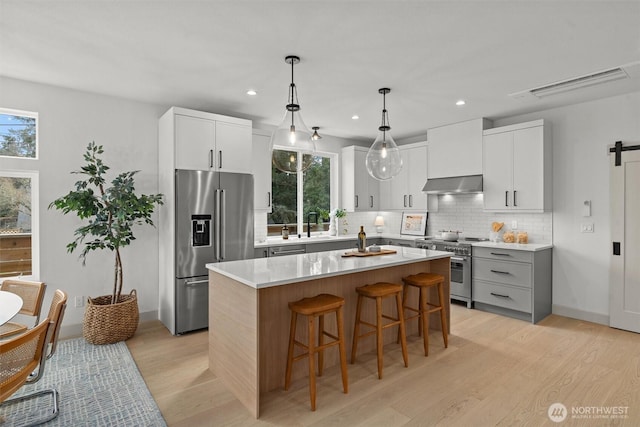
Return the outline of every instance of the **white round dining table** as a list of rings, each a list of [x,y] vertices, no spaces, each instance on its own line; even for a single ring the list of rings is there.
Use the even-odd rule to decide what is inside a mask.
[[[19,312],[23,305],[23,301],[21,297],[11,292],[0,291],[0,325],[4,324],[12,318]]]

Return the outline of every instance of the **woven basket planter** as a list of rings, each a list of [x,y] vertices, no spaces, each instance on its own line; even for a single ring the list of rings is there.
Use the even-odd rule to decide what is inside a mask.
[[[83,330],[83,335],[87,342],[94,344],[111,344],[126,340],[134,335],[138,325],[139,319],[139,314],[136,291],[133,289],[129,295],[121,295],[117,303],[111,304],[111,295],[89,298],[84,317]]]

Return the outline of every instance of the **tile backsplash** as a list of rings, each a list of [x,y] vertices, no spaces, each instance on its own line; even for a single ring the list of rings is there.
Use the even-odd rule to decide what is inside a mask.
[[[441,230],[461,231],[466,237],[489,237],[492,222],[504,222],[503,230],[510,230],[527,231],[530,243],[552,243],[553,238],[552,227],[552,213],[496,213],[483,211],[483,194],[467,194],[463,195],[438,195],[438,211],[429,213],[428,226],[428,235],[434,235]],[[517,228],[513,229],[514,224]]]
[[[482,194],[466,194],[462,195],[438,195],[438,212],[429,212],[427,227],[427,235],[437,236],[440,230],[452,230],[462,232],[464,236],[488,238],[492,222],[504,222],[503,230],[513,230],[513,222],[517,222],[517,231],[527,231],[530,243],[552,243],[553,239],[552,226],[552,213],[500,213],[484,212]],[[402,212],[349,212],[346,217],[348,234],[356,234],[359,230],[360,225],[364,225],[367,236],[375,236],[377,232],[373,223],[378,214],[383,216],[385,223],[382,233],[389,234],[400,234]],[[266,238],[266,213],[256,212],[255,221],[255,239],[259,241]],[[338,233],[343,234],[343,225],[339,224]]]

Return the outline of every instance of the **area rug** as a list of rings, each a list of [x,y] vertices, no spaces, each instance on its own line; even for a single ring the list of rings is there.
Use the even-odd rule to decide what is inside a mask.
[[[44,425],[49,426],[166,426],[159,409],[146,386],[128,349],[124,342],[107,345],[91,345],[82,338],[59,341],[56,353],[46,364],[44,376],[35,384],[22,387],[15,396],[34,390],[56,388],[59,393],[59,414],[57,418]],[[4,417],[4,423],[0,423],[0,427],[19,426],[48,413],[51,406],[51,396],[43,396],[29,401],[16,403],[5,407],[0,407],[0,419]]]

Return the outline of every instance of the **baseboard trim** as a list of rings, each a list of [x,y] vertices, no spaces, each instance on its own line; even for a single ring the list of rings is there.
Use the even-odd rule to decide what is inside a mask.
[[[82,331],[83,327],[82,323],[76,324],[72,324],[66,325],[63,320],[60,331],[59,339],[68,339],[80,337],[82,336]],[[144,312],[139,314],[139,323],[144,321],[157,320],[159,319],[157,310],[152,311]]]
[[[609,326],[609,316],[605,314],[591,312],[555,304],[552,304],[552,313],[562,316],[576,319],[600,324],[607,326]]]

